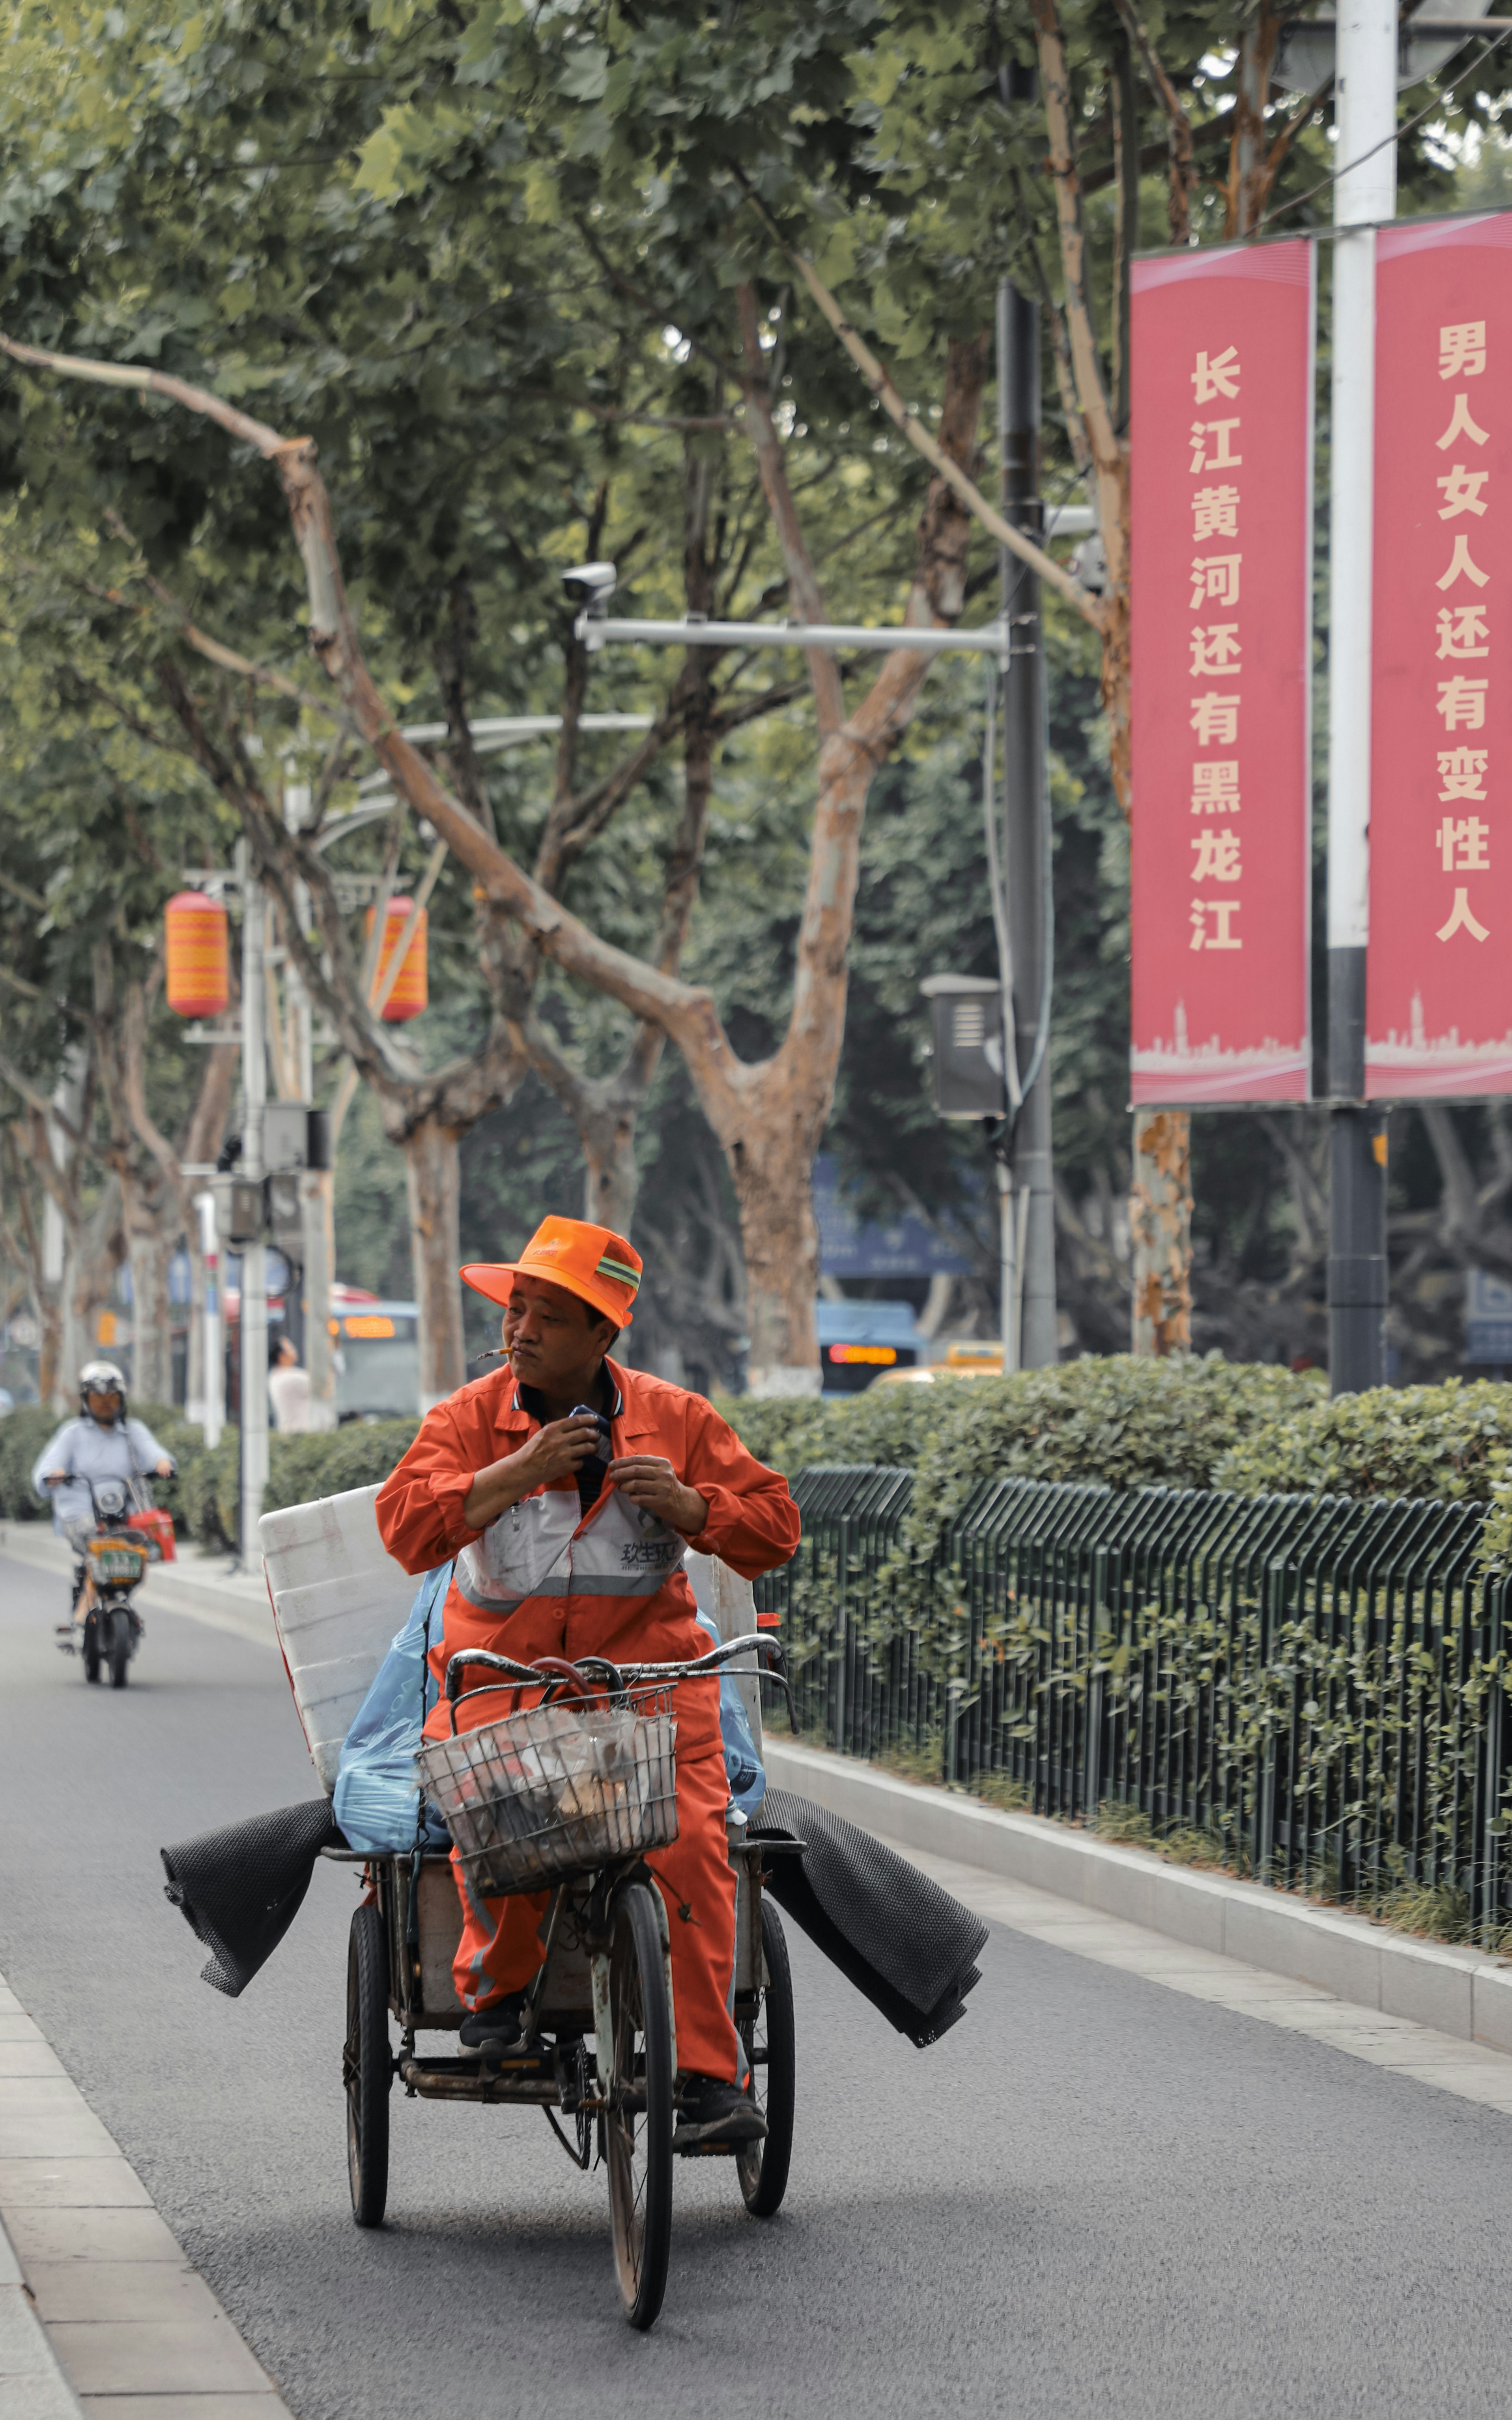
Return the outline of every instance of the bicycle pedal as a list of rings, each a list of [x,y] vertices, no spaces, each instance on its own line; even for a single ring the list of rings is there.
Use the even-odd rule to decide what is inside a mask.
[[[687,2138],[689,2130],[679,2129],[674,2132],[671,2148],[674,2155],[685,2158],[714,2157],[734,2157],[746,2146],[730,2141],[705,2141]]]

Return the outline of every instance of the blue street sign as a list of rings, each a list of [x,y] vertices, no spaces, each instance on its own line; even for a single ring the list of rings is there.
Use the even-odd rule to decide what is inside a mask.
[[[973,1264],[964,1254],[946,1244],[933,1228],[915,1214],[905,1212],[887,1224],[862,1220],[841,1191],[837,1165],[831,1154],[819,1155],[813,1168],[813,1202],[820,1240],[822,1274],[838,1278],[892,1278],[969,1274]]]

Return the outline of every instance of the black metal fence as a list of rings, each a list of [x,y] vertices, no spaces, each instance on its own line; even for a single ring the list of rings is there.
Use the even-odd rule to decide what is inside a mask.
[[[1134,1491],[1009,1480],[980,1482],[957,1518],[937,1528],[914,1519],[911,1472],[866,1466],[807,1468],[795,1482],[804,1534],[794,1561],[758,1585],[758,1606],[780,1613],[805,1729],[857,1757],[906,1751],[910,1767],[1046,1814],[1091,1820],[1112,1807],[1208,1837],[1215,1854],[1257,1877],[1371,1905],[1411,1885],[1433,1890],[1469,1935],[1489,1940],[1512,1916],[1502,1851],[1512,1785],[1502,1680],[1505,1580],[1484,1580],[1477,1566],[1483,1508],[1448,1502]]]

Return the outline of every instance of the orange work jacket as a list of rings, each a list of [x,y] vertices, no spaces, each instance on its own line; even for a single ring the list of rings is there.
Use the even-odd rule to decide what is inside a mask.
[[[617,1662],[689,1661],[709,1649],[682,1561],[690,1542],[607,1485],[585,1516],[571,1477],[532,1492],[481,1532],[467,1528],[461,1509],[478,1472],[522,1446],[542,1425],[524,1406],[518,1383],[507,1364],[467,1386],[426,1414],[415,1441],[379,1491],[376,1512],[385,1546],[408,1572],[419,1574],[455,1558],[455,1567],[430,1661],[439,1694],[424,1732],[437,1737],[450,1729],[444,1698],[446,1661],[459,1652],[481,1647],[527,1663],[541,1654],[602,1655]],[[749,1579],[788,1560],[799,1542],[799,1516],[783,1476],[758,1462],[703,1397],[607,1360],[612,1456],[658,1455],[709,1504],[707,1522],[691,1543]],[[684,1683],[676,1699],[681,1757],[719,1745],[717,1683]],[[460,1712],[461,1728],[499,1715],[505,1704],[491,1697],[475,1699]],[[486,1673],[475,1669],[463,1686],[479,1685]]]

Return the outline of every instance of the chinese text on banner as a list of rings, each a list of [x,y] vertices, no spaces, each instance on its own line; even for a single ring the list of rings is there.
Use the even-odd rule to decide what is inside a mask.
[[[1512,644],[1503,551],[1512,540],[1512,408],[1504,400],[1512,365],[1512,213],[1473,220],[1409,224],[1378,233],[1370,887],[1365,1064],[1369,1097],[1491,1094],[1512,1091],[1512,847],[1498,821],[1499,786],[1512,772]]]
[[[1309,1089],[1310,633],[1313,252],[1301,241],[1134,262],[1132,338],[1132,818],[1133,1098],[1136,1105],[1306,1099]]]

